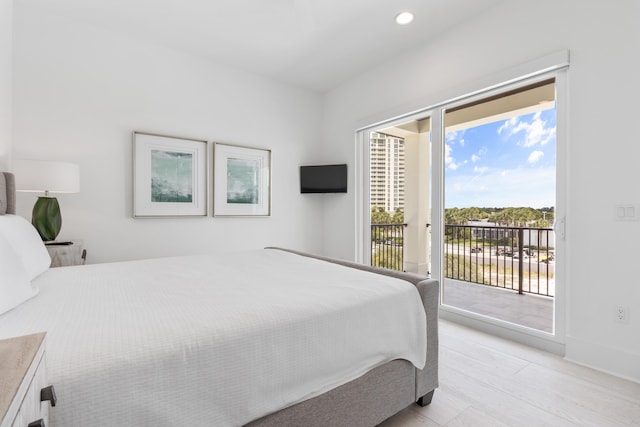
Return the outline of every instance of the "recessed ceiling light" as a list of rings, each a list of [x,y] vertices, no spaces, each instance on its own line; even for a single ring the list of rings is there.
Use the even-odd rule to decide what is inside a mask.
[[[395,19],[397,24],[402,25],[406,25],[412,22],[414,18],[414,15],[410,12],[402,12],[398,14],[397,14]]]

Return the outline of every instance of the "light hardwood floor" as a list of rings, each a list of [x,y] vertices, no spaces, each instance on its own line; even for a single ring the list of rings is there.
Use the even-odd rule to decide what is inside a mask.
[[[473,330],[447,321],[440,321],[440,386],[436,391],[431,405],[423,408],[413,405],[383,423],[380,427],[455,426],[599,426],[640,426],[640,384],[622,379],[566,361],[561,357]]]

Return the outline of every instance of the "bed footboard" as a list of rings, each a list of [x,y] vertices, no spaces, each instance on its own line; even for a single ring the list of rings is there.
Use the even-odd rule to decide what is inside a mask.
[[[408,281],[416,286],[421,297],[427,316],[427,359],[424,369],[415,369],[415,392],[413,400],[422,406],[430,404],[435,390],[438,386],[438,356],[439,352],[438,329],[439,289],[439,282],[421,275],[385,269],[327,257],[319,256],[297,251],[275,247],[269,247],[265,249],[277,249],[350,267],[396,278]]]
[[[438,358],[439,352],[438,323],[439,297],[439,282],[434,279],[426,279],[416,284],[426,311],[427,321],[427,358],[425,366],[422,370],[416,369],[416,400],[421,406],[425,406],[431,403],[434,391],[438,386]]]

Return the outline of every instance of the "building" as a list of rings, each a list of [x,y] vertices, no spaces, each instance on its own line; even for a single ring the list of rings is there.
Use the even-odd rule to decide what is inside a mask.
[[[371,205],[373,207],[383,208],[387,212],[392,214],[398,210],[404,210],[405,151],[404,143],[404,139],[386,134],[373,132],[371,135],[370,144],[370,183]]]
[[[517,233],[518,227],[502,226],[496,223],[483,221],[468,221],[465,225],[470,226],[471,238],[480,240],[484,239],[489,240],[494,240],[517,237]],[[522,247],[537,246],[555,248],[556,242],[556,236],[552,229],[536,229],[532,231],[525,227],[527,232],[523,233]]]

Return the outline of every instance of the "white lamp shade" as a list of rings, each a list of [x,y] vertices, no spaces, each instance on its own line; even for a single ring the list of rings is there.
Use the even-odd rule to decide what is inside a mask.
[[[17,191],[28,192],[74,193],[78,193],[80,189],[79,178],[79,169],[78,165],[72,163],[53,161],[29,160],[13,160],[12,164],[15,177]]]

